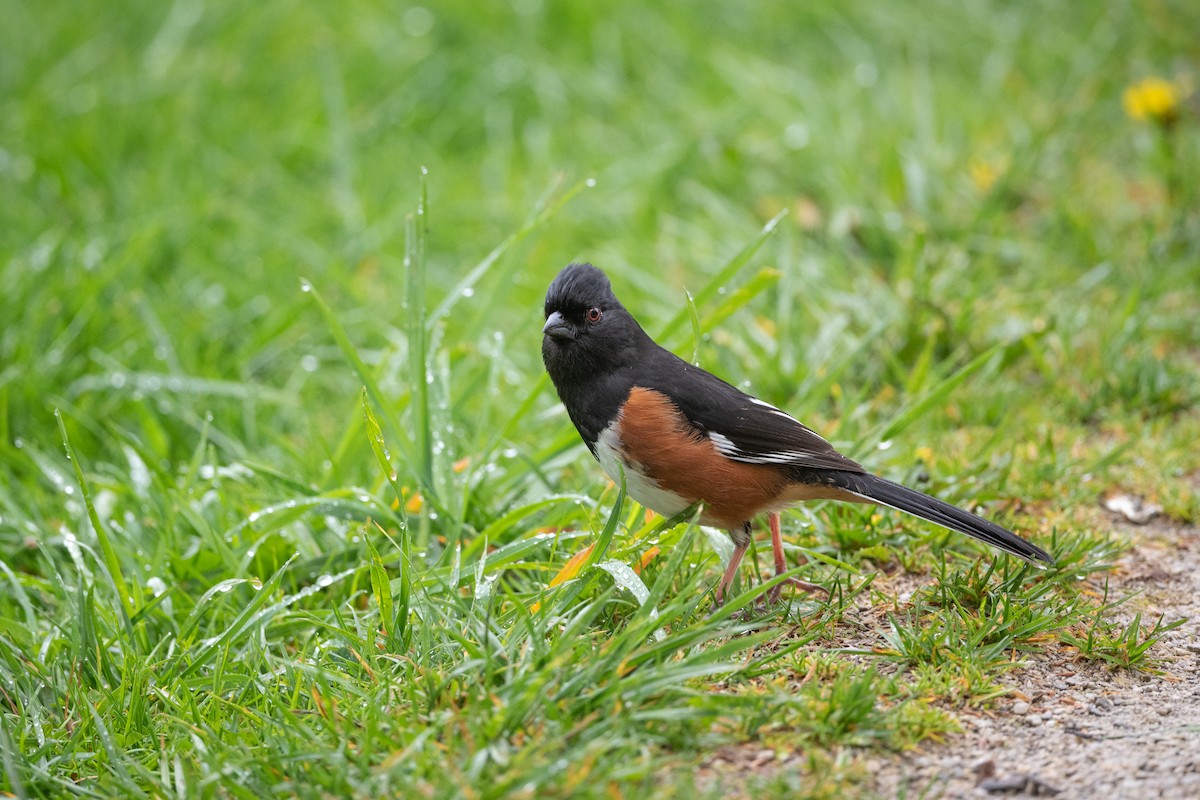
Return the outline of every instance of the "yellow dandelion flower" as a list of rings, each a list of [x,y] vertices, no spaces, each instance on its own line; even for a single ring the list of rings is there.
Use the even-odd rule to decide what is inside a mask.
[[[979,192],[986,193],[992,188],[999,176],[999,171],[995,165],[981,159],[972,158],[968,166],[970,178]]]
[[[407,498],[405,505],[406,512],[413,514],[419,513],[423,507],[424,502],[422,496],[418,491]]]
[[[1174,123],[1178,116],[1180,100],[1180,91],[1176,84],[1163,78],[1149,77],[1126,88],[1122,96],[1123,106],[1129,117],[1138,121],[1151,121],[1165,126]]]

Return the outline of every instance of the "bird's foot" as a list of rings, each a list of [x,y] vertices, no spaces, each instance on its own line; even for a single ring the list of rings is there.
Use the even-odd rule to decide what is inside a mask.
[[[826,588],[820,585],[789,577],[784,581],[761,593],[754,604],[731,615],[731,619],[745,621],[756,615],[766,613],[781,600],[783,587],[789,586],[800,591],[812,594],[819,593],[827,598],[831,595]],[[710,613],[716,614],[723,605],[724,598],[718,594]]]
[[[789,578],[763,593],[760,597],[766,597],[766,605],[773,605],[779,601],[784,587],[789,586],[795,589],[808,593],[818,593],[823,594],[827,599],[830,592],[821,585],[802,581],[795,578]]]

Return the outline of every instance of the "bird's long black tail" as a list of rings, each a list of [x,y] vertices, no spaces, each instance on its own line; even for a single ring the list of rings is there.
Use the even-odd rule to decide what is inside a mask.
[[[1045,564],[1054,565],[1054,559],[1042,549],[1000,526],[978,516],[930,496],[868,473],[830,471],[833,484],[866,500],[900,510],[951,530],[965,534],[1040,567]]]

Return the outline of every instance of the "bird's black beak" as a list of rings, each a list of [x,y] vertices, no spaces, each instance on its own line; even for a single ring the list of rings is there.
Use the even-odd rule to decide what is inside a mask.
[[[576,338],[573,328],[567,322],[560,312],[553,312],[548,316],[543,329],[543,333],[557,340],[568,340]]]

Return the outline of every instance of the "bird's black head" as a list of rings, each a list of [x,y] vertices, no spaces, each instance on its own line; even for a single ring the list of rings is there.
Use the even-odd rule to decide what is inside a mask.
[[[566,385],[584,383],[590,378],[631,365],[636,357],[636,349],[648,338],[614,295],[609,281],[603,271],[589,264],[573,263],[564,268],[550,285],[545,301],[542,352],[545,365],[561,396]]]

